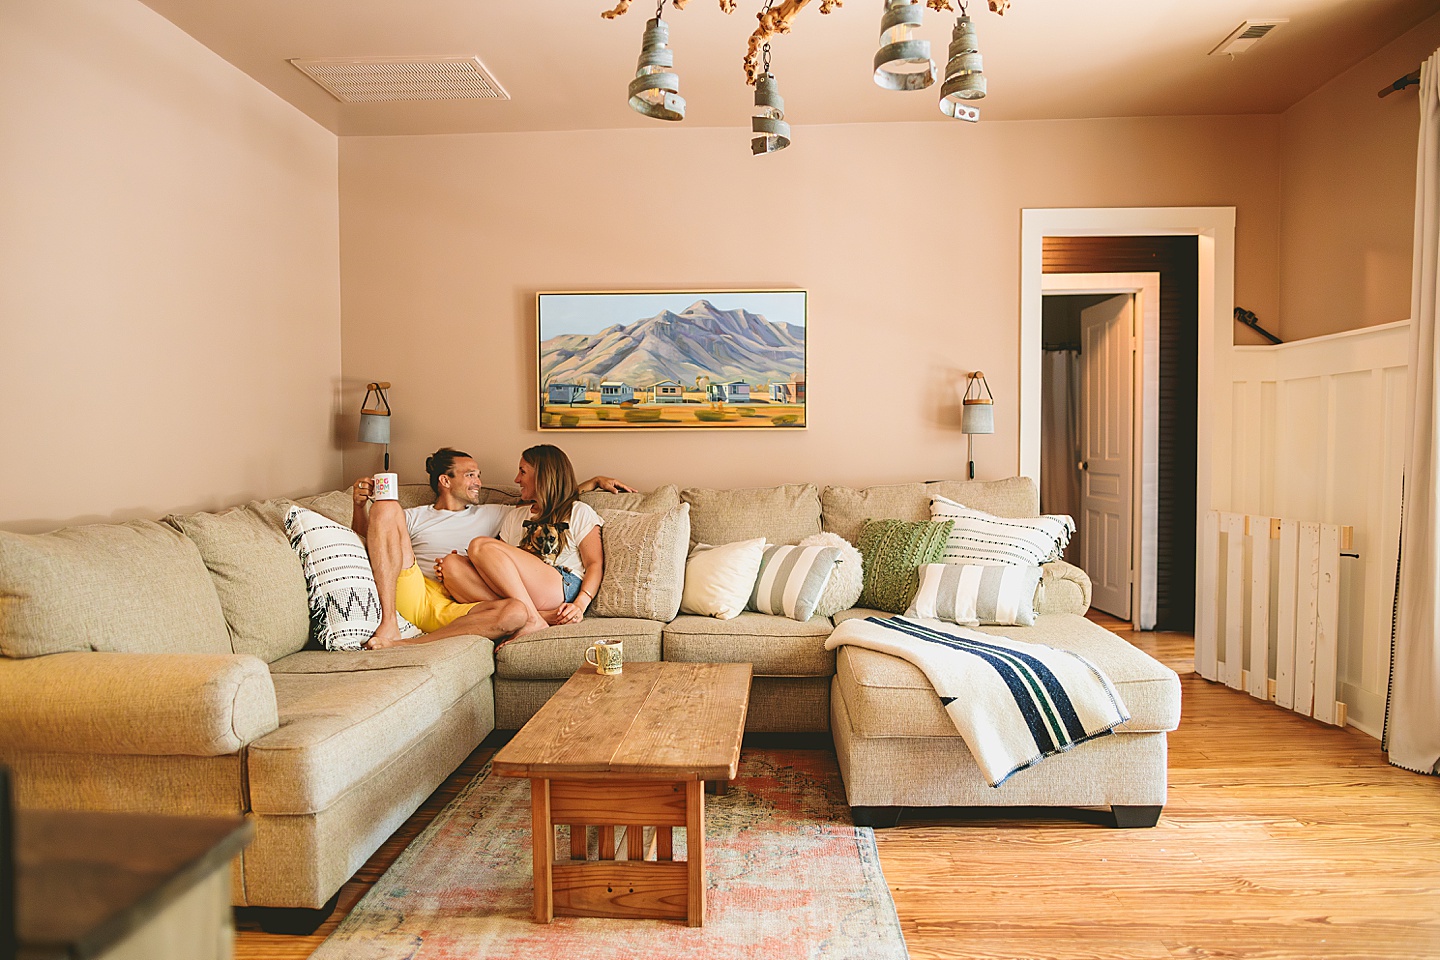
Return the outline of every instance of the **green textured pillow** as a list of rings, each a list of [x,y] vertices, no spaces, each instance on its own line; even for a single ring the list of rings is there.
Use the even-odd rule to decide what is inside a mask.
[[[871,519],[864,522],[856,545],[863,557],[864,587],[855,605],[902,615],[910,605],[919,586],[919,569],[922,565],[940,562],[948,538],[953,527],[953,521],[910,521],[890,519],[882,520]]]

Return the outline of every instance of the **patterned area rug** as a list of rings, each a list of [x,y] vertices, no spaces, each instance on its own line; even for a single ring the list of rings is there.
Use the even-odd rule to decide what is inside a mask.
[[[455,960],[478,957],[589,960],[690,957],[711,960],[785,960],[789,958],[901,960],[908,957],[895,909],[882,874],[871,829],[851,826],[834,757],[820,750],[745,750],[738,779],[724,796],[707,796],[707,916],[704,928],[689,928],[676,921],[561,917],[547,926],[532,922],[529,781],[490,775],[489,765],[400,856],[311,959],[318,960]],[[675,854],[683,855],[682,829],[675,831]]]

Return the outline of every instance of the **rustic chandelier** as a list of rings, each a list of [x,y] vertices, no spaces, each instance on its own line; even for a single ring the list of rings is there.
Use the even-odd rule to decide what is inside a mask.
[[[771,68],[770,38],[790,32],[796,17],[813,0],[766,0],[757,17],[759,25],[750,37],[743,64],[747,84],[756,87],[752,132],[752,153],[758,155],[777,152],[790,144],[790,130]],[[884,0],[879,47],[873,61],[875,83],[885,89],[904,91],[923,90],[936,82],[938,70],[930,55],[929,41],[916,38],[915,31],[921,26],[924,11],[918,0]],[[629,88],[631,108],[647,116],[668,120],[684,119],[685,102],[679,95],[679,78],[673,71],[674,55],[669,46],[668,26],[662,16],[666,0],[659,0],[655,17],[647,23],[636,75]],[[971,103],[986,96],[987,90],[974,24],[968,13],[968,0],[958,0],[961,11],[954,25],[938,106],[944,116],[976,122],[980,111]],[[611,20],[627,12],[632,0],[618,0],[617,5],[600,16]],[[925,0],[924,6],[939,12],[955,12],[951,0]],[[1010,0],[987,0],[990,11],[1002,15],[1010,7]],[[843,0],[819,0],[821,15],[843,5]],[[738,0],[717,0],[725,14],[734,13]],[[674,9],[682,10],[689,0],[668,0]]]

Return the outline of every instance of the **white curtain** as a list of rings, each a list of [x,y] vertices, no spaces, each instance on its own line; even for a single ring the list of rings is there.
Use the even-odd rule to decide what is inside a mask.
[[[1074,350],[1046,350],[1042,355],[1042,454],[1040,499],[1042,513],[1068,515],[1080,519],[1080,481],[1077,466],[1080,454],[1078,413],[1080,406],[1079,352]],[[1078,565],[1082,556],[1081,531],[1077,531],[1065,553],[1066,560]]]
[[[1440,363],[1436,332],[1437,293],[1440,289],[1440,54],[1439,50],[1422,66],[1420,87],[1421,119],[1418,158],[1410,346],[1412,360],[1409,397],[1413,420],[1405,464],[1401,552],[1389,698],[1383,744],[1393,765],[1421,773],[1440,773],[1440,603],[1440,451],[1436,436],[1440,421],[1440,394],[1437,390],[1437,367]]]

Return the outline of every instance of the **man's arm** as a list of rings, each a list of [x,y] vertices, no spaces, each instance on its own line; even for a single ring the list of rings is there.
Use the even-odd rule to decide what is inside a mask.
[[[628,492],[637,492],[634,488],[622,482],[607,476],[595,476],[579,484],[578,492],[592,492],[596,490],[602,490],[613,493]]]
[[[373,493],[373,477],[359,478],[352,488],[352,530],[363,539],[367,537],[369,524],[368,504]]]

